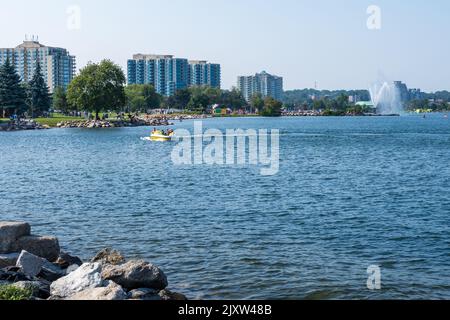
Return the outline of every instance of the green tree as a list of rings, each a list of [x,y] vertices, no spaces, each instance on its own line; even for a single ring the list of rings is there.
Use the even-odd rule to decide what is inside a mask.
[[[209,97],[206,91],[205,93],[205,87],[192,87],[194,88],[190,88],[191,93],[191,97],[189,102],[188,105],[188,109],[192,111],[202,112],[205,113],[208,107],[211,103],[210,96]]]
[[[264,101],[264,106],[262,110],[260,110],[260,114],[261,116],[270,117],[278,117],[282,115],[282,110],[283,104],[279,101],[278,101],[271,97],[267,97]]]
[[[226,90],[222,92],[221,101],[220,105],[221,104],[234,110],[240,109],[247,105],[247,103],[239,90],[233,87],[231,91]]]
[[[70,107],[67,101],[67,97],[66,90],[62,87],[57,87],[54,92],[53,95],[53,109],[61,111],[63,114],[67,114],[70,110]]]
[[[37,62],[36,68],[32,80],[28,83],[27,98],[27,102],[29,109],[29,113],[32,118],[36,116],[41,116],[44,112],[48,112],[51,107],[51,100],[48,87],[42,74],[40,62]]]
[[[188,89],[183,89],[177,91],[174,96],[174,101],[173,99],[174,104],[172,108],[181,110],[186,109],[188,105],[192,95],[190,90]]]
[[[256,94],[252,96],[250,102],[251,107],[256,111],[254,112],[259,112],[261,113],[264,108],[265,104],[265,102],[261,94]]]
[[[99,64],[91,63],[81,70],[79,75],[71,82],[67,91],[67,98],[70,105],[74,106],[79,110],[83,110],[95,113],[97,121],[99,118],[99,113],[103,111],[119,111],[126,105],[125,82],[125,76],[121,68],[109,60],[104,60]]]
[[[162,100],[162,97],[157,93],[152,85],[131,85],[126,87],[125,90],[128,106],[130,112],[148,112],[148,110],[160,108]]]
[[[222,90],[218,88],[215,88],[207,86],[205,87],[203,87],[203,93],[208,97],[210,106],[211,105],[216,104],[220,104],[221,102],[222,94]]]
[[[326,107],[325,103],[323,99],[317,99],[313,101],[313,110],[317,111],[320,110],[324,110]]]
[[[350,107],[349,104],[349,96],[344,94],[340,94],[336,100],[336,109],[342,111],[344,111]]]
[[[21,82],[20,76],[17,73],[13,65],[7,57],[5,64],[0,67],[0,107],[2,110],[2,117],[5,117],[6,112],[10,113],[22,114],[26,109],[26,92]]]

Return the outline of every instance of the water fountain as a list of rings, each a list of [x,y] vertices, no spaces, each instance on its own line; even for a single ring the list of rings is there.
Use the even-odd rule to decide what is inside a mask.
[[[404,110],[401,98],[401,94],[400,91],[394,83],[382,82],[384,83],[378,83],[373,85],[369,90],[373,104],[376,109],[378,114],[383,115],[387,115],[400,114],[404,113]]]

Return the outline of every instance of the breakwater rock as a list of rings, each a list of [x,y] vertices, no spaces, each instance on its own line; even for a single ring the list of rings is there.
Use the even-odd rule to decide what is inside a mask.
[[[38,123],[33,120],[25,120],[21,121],[13,121],[5,123],[0,123],[0,131],[10,131],[29,130],[37,130],[50,129],[50,127],[46,125],[42,125]]]
[[[0,222],[0,285],[10,285],[20,289],[30,290],[32,300],[179,300],[186,300],[185,296],[168,290],[168,279],[160,268],[144,260],[126,260],[120,252],[110,249],[104,249],[89,261],[83,262],[80,258],[61,251],[57,237],[32,235],[30,224],[23,222]]]
[[[102,120],[88,120],[64,121],[57,124],[57,128],[84,128],[88,129],[103,128],[113,128],[128,127],[151,126],[166,126],[170,125],[169,121],[165,119],[140,119],[136,118],[129,121],[116,120],[112,121]]]

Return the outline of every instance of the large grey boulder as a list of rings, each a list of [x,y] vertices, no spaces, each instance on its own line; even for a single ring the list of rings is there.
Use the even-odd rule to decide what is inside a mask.
[[[20,253],[12,253],[8,254],[0,254],[0,268],[10,267],[11,266],[15,266],[17,262],[18,256],[19,258]]]
[[[67,298],[66,300],[90,301],[107,300],[111,301],[114,300],[126,300],[128,296],[126,292],[118,285],[110,281],[106,287],[90,288],[77,293]]]
[[[64,277],[61,278],[51,284],[51,295],[62,298],[67,298],[85,290],[95,288],[102,287],[104,282],[101,276],[102,269],[101,264],[97,263],[88,263],[84,264],[73,272]]]
[[[167,278],[163,271],[154,265],[141,260],[133,260],[124,264],[115,266],[116,265],[105,265],[103,268],[102,275],[103,279],[113,281],[128,290],[131,290],[141,288],[147,288],[159,290],[165,289],[168,284]]]
[[[34,277],[38,275],[40,273],[43,266],[46,260],[30,253],[26,251],[22,251],[17,261],[16,266],[19,267],[22,273],[29,277]]]
[[[13,250],[12,248],[17,239],[21,238],[21,237],[30,235],[31,229],[30,224],[23,222],[8,222],[4,221],[0,223],[0,253],[10,253],[16,251],[21,251],[19,250]]]
[[[13,247],[14,251],[20,252],[18,251],[24,250],[29,252],[35,255],[46,259],[51,262],[56,261],[60,253],[60,248],[58,240],[56,237],[46,236],[33,236],[25,236],[21,237],[14,243]]]

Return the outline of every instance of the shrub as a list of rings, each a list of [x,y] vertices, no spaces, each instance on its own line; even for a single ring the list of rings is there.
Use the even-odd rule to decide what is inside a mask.
[[[23,289],[17,288],[11,285],[0,285],[0,300],[7,300],[12,301],[27,300],[31,298],[32,294],[32,290],[30,289]]]

